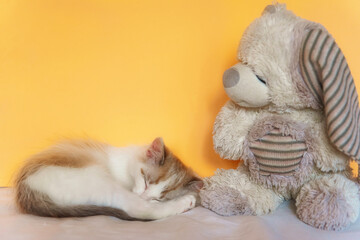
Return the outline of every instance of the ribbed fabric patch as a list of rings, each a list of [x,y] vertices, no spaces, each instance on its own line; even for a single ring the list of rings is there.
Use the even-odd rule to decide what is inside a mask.
[[[261,138],[255,141],[250,144],[250,149],[255,157],[257,162],[259,166],[259,171],[261,175],[266,176],[271,174],[289,176],[293,175],[296,170],[299,166],[304,154],[307,150],[306,146],[305,141],[301,140],[296,140],[290,136],[285,136],[277,129],[273,129],[268,133]]]
[[[360,113],[358,103],[358,98],[352,76],[346,60],[342,52],[329,33],[318,29],[314,29],[309,32],[304,41],[301,51],[301,55],[300,63],[304,80],[310,90],[324,106],[327,122],[328,135],[331,141],[338,149],[356,160],[360,161],[360,144],[359,121]]]

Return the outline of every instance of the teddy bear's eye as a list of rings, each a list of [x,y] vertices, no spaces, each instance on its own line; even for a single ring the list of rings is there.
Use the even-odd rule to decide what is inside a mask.
[[[266,85],[266,81],[261,78],[257,75],[256,74],[257,79],[262,82],[262,83]]]

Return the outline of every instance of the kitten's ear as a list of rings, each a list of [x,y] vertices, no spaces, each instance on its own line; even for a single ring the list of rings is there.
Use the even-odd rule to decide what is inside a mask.
[[[162,138],[158,137],[152,142],[146,152],[146,156],[148,161],[155,165],[160,166],[164,164],[165,156],[165,148],[164,143]]]
[[[204,186],[204,182],[199,178],[198,177],[194,177],[189,183],[187,183],[186,187],[193,191],[199,192],[203,187]]]

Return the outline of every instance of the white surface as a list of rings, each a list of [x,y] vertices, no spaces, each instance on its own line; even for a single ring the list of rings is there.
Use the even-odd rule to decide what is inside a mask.
[[[293,202],[287,202],[283,204],[272,214],[264,216],[244,216],[222,217],[208,210],[201,207],[196,208],[184,214],[157,221],[149,222],[129,222],[106,216],[98,216],[83,218],[66,218],[62,219],[48,218],[26,215],[18,213],[14,206],[12,189],[0,189],[0,240],[7,240],[19,239],[23,240],[32,239],[36,240],[53,239],[71,240],[76,239],[153,239],[159,240],[188,239],[196,240],[203,239],[257,239],[261,240],[272,239],[276,240],[287,239],[295,240],[320,239],[332,240],[331,239],[351,240],[360,239],[360,219],[354,224],[345,230],[340,232],[332,232],[319,230],[311,227],[300,221],[296,216]]]

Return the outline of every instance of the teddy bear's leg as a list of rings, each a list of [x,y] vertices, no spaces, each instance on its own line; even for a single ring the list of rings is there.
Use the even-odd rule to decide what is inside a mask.
[[[205,179],[205,185],[200,192],[201,204],[205,207],[223,216],[240,215],[261,215],[269,213],[277,208],[284,199],[281,195],[276,193],[271,189],[266,188],[249,180],[249,171],[244,167],[240,167],[236,170],[233,169],[229,170],[218,170],[214,176]]]
[[[300,219],[306,223],[317,228],[328,230],[341,230],[358,219],[360,205],[359,192],[359,188],[357,184],[343,176],[338,174],[333,174],[320,177],[305,184],[300,190],[296,198],[297,213]]]

